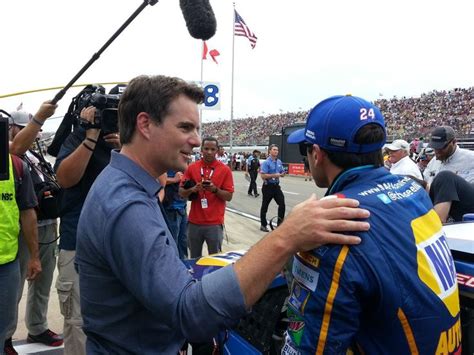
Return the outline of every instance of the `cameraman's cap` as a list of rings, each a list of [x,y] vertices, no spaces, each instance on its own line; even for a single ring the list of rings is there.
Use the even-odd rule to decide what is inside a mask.
[[[448,126],[439,126],[434,129],[431,133],[431,141],[430,139],[429,147],[430,147],[434,149],[443,149],[446,145],[449,142],[455,138],[455,133],[452,127]]]
[[[402,150],[409,151],[410,146],[408,142],[404,140],[400,139],[396,140],[395,139],[392,143],[385,145],[385,148],[391,151],[395,151]]]
[[[333,96],[322,101],[313,108],[308,115],[305,128],[293,132],[288,138],[288,143],[299,143],[306,142],[319,145],[320,147],[329,151],[357,153],[369,153],[380,149],[384,146],[386,134],[383,140],[380,142],[369,144],[358,144],[354,142],[357,131],[362,127],[368,124],[376,124],[382,127],[385,134],[385,125],[383,116],[378,108],[371,103],[361,98],[349,95],[344,96]]]
[[[32,117],[33,116],[29,113],[22,111],[12,111],[14,112],[10,112],[9,123],[15,125],[19,126],[24,127],[29,123]]]

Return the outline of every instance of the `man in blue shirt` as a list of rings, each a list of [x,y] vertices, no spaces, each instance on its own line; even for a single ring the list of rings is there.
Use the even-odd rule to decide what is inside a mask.
[[[278,157],[279,150],[277,145],[273,144],[269,146],[269,157],[261,164],[260,173],[263,180],[262,191],[262,203],[260,213],[261,226],[260,231],[268,232],[266,216],[269,204],[273,198],[278,206],[278,219],[277,224],[280,225],[285,217],[285,202],[283,193],[280,186],[280,178],[285,176],[285,171],[281,161]]]
[[[198,103],[204,99],[203,90],[178,78],[162,76],[139,76],[131,81],[121,98],[119,106],[120,141],[123,145],[120,152],[112,152],[111,161],[95,182],[87,197],[79,220],[76,261],[80,278],[81,304],[88,353],[176,354],[187,338],[191,342],[209,341],[222,328],[232,326],[260,297],[291,255],[300,250],[307,250],[325,243],[357,243],[358,239],[339,232],[367,230],[370,226],[364,222],[340,220],[344,218],[367,218],[367,211],[356,209],[357,201],[345,199],[317,201],[314,196],[297,206],[278,229],[252,247],[244,256],[234,264],[204,276],[201,281],[195,280],[179,259],[177,247],[166,223],[162,206],[156,196],[162,187],[156,179],[168,170],[184,171],[194,148],[200,146]]]
[[[180,259],[184,259],[188,257],[187,242],[187,226],[188,222],[186,206],[188,201],[179,195],[179,186],[183,173],[170,170],[168,170],[165,189],[165,195],[163,200],[163,204],[168,222],[168,226],[173,237],[177,245]]]

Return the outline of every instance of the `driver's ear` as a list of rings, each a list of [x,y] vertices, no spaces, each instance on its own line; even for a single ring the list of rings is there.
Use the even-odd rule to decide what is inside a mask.
[[[309,158],[313,160],[315,166],[319,163],[321,163],[326,156],[325,152],[316,144],[313,144],[312,148],[309,152],[308,154]]]

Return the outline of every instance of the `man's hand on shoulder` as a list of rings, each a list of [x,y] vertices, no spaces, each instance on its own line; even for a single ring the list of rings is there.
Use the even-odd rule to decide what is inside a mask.
[[[358,232],[367,231],[370,227],[367,222],[357,221],[353,219],[364,219],[369,217],[370,213],[366,210],[358,208],[359,202],[353,199],[339,198],[334,198],[318,200],[313,193],[309,199],[295,206],[291,213],[287,216],[282,224],[275,231],[271,233],[283,239],[291,249],[293,254],[294,252],[310,250],[325,244],[356,244],[360,243],[360,238],[356,236],[341,234],[341,232]]]

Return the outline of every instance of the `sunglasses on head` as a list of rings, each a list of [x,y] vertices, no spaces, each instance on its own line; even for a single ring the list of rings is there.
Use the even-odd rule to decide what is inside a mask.
[[[312,150],[313,144],[311,143],[306,142],[303,142],[299,143],[299,151],[302,156],[306,156],[308,152]]]

